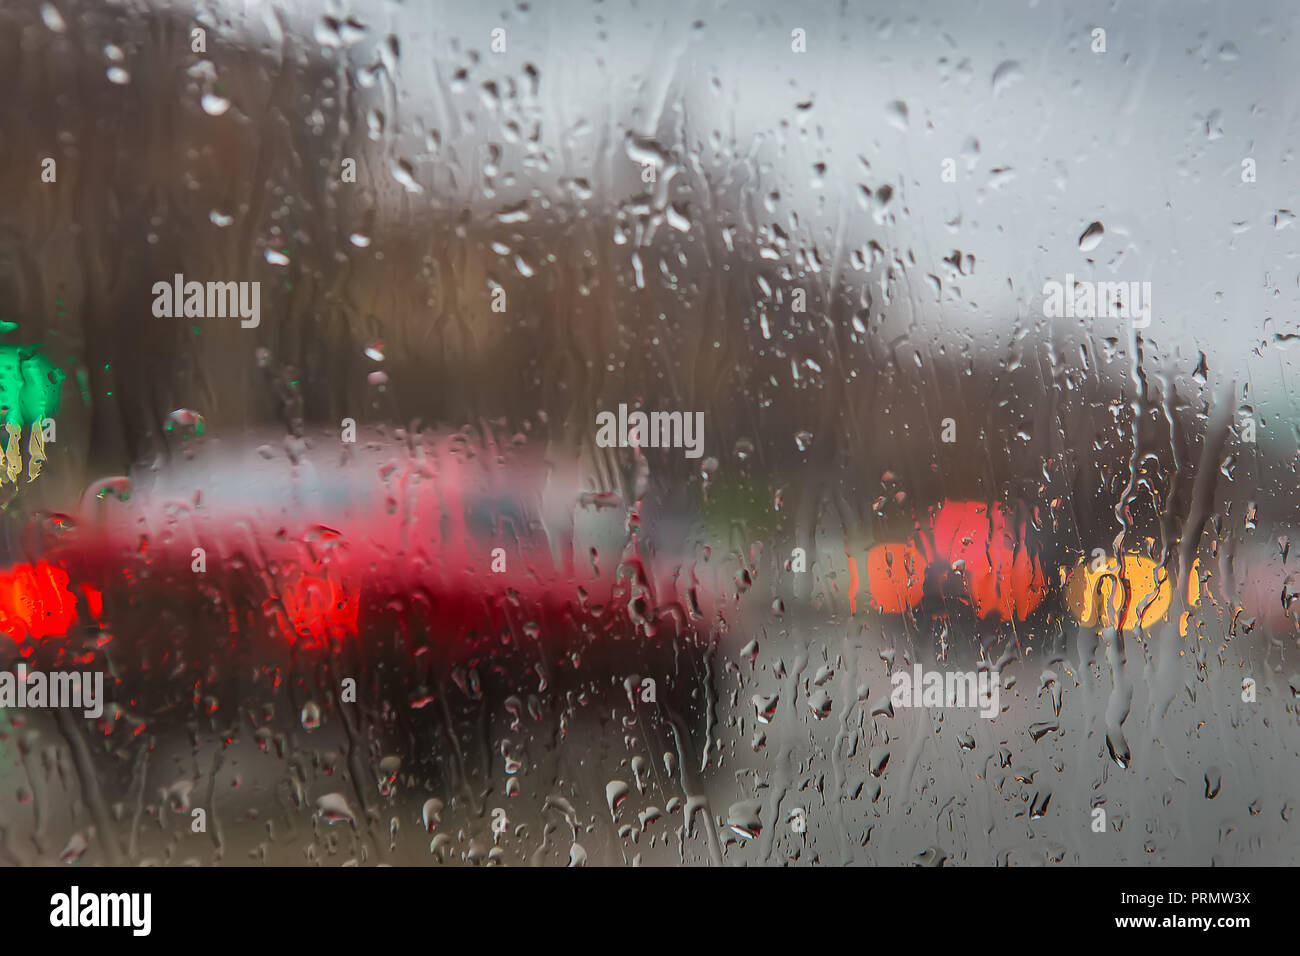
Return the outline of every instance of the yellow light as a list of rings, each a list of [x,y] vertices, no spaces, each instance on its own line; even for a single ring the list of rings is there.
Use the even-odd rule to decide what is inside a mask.
[[[1066,605],[1082,624],[1097,627],[1114,627],[1119,630],[1136,630],[1139,626],[1147,628],[1165,616],[1170,606],[1173,590],[1167,571],[1155,561],[1137,554],[1125,554],[1122,574],[1115,558],[1107,559],[1104,565],[1093,571],[1092,561],[1082,562],[1071,572],[1066,591]],[[1123,621],[1118,621],[1123,607]],[[1128,604],[1124,606],[1127,591]]]

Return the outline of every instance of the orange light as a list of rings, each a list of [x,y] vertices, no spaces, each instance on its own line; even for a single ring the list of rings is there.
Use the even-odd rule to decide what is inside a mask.
[[[1005,508],[972,501],[945,501],[932,515],[931,524],[934,540],[935,557],[960,570],[965,584],[964,596],[982,620],[994,614],[1001,620],[1025,619],[1046,599],[1047,585],[1038,557],[1031,557],[1025,546],[1026,522],[1022,519],[1016,526]]]
[[[866,564],[870,602],[873,607],[882,612],[896,614],[919,604],[924,597],[924,584],[927,562],[920,552],[909,544],[886,543],[875,546],[868,551]],[[857,570],[851,564],[851,573]]]

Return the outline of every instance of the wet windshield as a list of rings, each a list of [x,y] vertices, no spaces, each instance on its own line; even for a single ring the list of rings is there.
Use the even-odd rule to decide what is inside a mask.
[[[1296,710],[1297,340],[1296,120],[1289,82],[1294,20],[1265,3],[1084,9],[1054,2],[973,15],[959,2],[664,8],[657,4],[391,4],[360,0],[110,4],[21,0],[0,8],[0,448],[0,762],[8,863],[803,864],[1279,864],[1295,861]]]

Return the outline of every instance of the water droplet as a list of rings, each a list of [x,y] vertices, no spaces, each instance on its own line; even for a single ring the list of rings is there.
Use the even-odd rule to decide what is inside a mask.
[[[421,194],[425,191],[414,178],[414,170],[410,163],[405,160],[395,160],[389,169],[393,178],[409,192],[415,194]]]
[[[630,793],[629,786],[622,780],[610,780],[606,788],[606,796],[612,819],[616,819],[618,809]]]
[[[192,410],[183,408],[173,411],[168,417],[165,426],[166,432],[174,432],[178,429],[186,433],[191,432],[195,435],[202,435],[205,427],[205,420],[202,415]]]
[[[1102,240],[1105,231],[1103,224],[1099,221],[1093,221],[1080,236],[1078,242],[1079,249],[1084,252],[1089,252],[1097,248]]]
[[[331,825],[341,822],[355,823],[355,817],[344,796],[336,791],[319,797],[316,803],[317,814],[327,823]]]
[[[127,501],[131,498],[132,486],[130,478],[119,476],[100,481],[91,486],[90,490],[98,500],[102,500],[108,497],[114,497],[121,501]]]
[[[443,801],[434,798],[429,798],[424,804],[422,810],[422,820],[426,831],[431,832],[441,820],[441,813],[444,807]]]
[[[808,697],[808,705],[814,717],[819,720],[824,719],[830,714],[832,707],[832,700],[828,692],[824,688],[820,688]]]
[[[378,766],[377,785],[381,795],[388,796],[393,793],[402,762],[399,756],[390,754],[381,759]]]
[[[211,116],[221,116],[228,110],[231,104],[228,99],[218,94],[211,92],[205,92],[201,97],[200,104],[204,112]]]
[[[319,728],[322,722],[320,708],[315,702],[309,700],[302,708],[300,717],[302,726],[306,731],[310,732]]]
[[[46,2],[41,5],[41,16],[43,21],[47,28],[53,32],[60,33],[64,32],[66,28],[66,24],[58,10],[50,3]]]
[[[191,795],[195,785],[195,780],[183,779],[163,790],[162,796],[163,800],[174,813],[186,813],[191,807]]]
[[[1222,785],[1221,774],[1220,770],[1216,767],[1212,766],[1205,771],[1204,779],[1205,781],[1205,797],[1208,799],[1214,799],[1219,794]]]
[[[756,837],[762,832],[762,825],[760,817],[761,801],[757,800],[744,800],[731,805],[728,811],[728,827],[744,839],[751,839]]]
[[[496,218],[500,222],[506,224],[514,224],[528,222],[530,218],[527,207],[527,201],[525,200],[506,207],[499,211]]]
[[[1019,62],[1010,60],[1002,62],[995,70],[992,77],[992,91],[995,96],[999,95],[1012,85],[1024,78]]]
[[[907,131],[909,124],[909,116],[907,104],[902,101],[892,101],[886,105],[885,112],[888,124],[901,131]]]
[[[77,864],[88,848],[88,842],[81,832],[73,833],[59,857],[59,862],[67,864]]]

